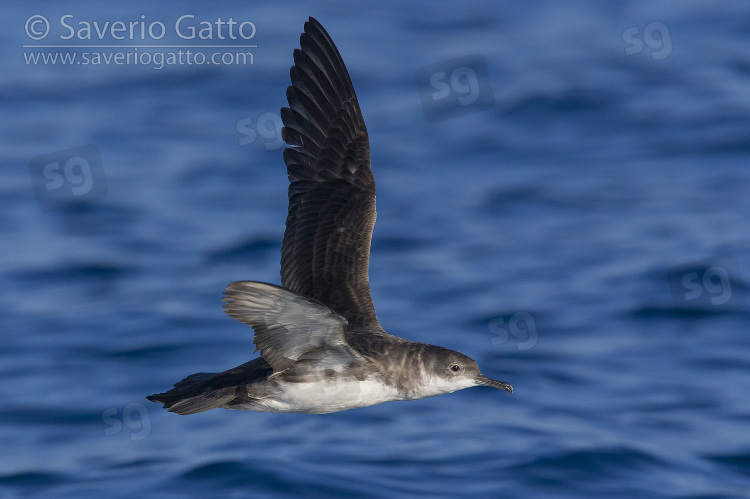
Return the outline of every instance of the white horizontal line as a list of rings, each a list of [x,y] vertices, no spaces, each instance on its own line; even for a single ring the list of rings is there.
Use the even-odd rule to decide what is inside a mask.
[[[23,48],[214,48],[218,49],[229,48],[257,48],[257,45],[22,45]]]

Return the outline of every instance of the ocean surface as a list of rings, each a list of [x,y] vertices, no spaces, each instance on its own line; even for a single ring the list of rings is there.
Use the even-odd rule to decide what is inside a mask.
[[[188,497],[294,497],[725,498],[750,497],[750,3],[742,1],[400,2],[154,3],[137,0],[118,4],[47,2],[6,5],[0,20],[0,201],[0,496],[9,498]],[[419,401],[398,402],[326,415],[273,414],[220,410],[189,416],[175,415],[144,399],[192,373],[222,371],[254,357],[251,330],[222,313],[222,291],[234,279],[279,283],[279,255],[287,206],[287,181],[278,129],[294,49],[308,15],[318,18],[336,42],[351,74],[369,131],[378,196],[369,275],[380,323],[393,334],[458,350],[476,359],[486,375],[512,383],[514,394],[479,387]],[[204,63],[216,51],[222,64]]]

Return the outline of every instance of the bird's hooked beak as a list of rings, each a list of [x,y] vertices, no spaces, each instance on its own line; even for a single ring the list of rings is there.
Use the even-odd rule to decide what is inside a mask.
[[[480,373],[474,379],[478,385],[488,386],[508,391],[509,393],[513,393],[513,387],[509,384],[504,382],[491,379],[487,377]]]

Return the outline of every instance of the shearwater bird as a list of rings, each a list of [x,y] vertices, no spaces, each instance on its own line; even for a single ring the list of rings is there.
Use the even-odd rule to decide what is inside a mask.
[[[335,44],[321,24],[312,17],[305,24],[290,72],[292,85],[286,90],[289,106],[281,109],[283,139],[290,146],[282,152],[290,180],[288,214],[281,252],[281,287],[261,282],[243,281],[229,283],[224,300],[227,314],[254,329],[254,344],[262,356],[222,373],[196,373],[175,384],[172,390],[146,397],[179,414],[191,414],[217,408],[273,412],[328,413],[393,401],[420,399],[481,385],[512,391],[512,385],[483,376],[474,360],[456,351],[428,344],[413,342],[388,334],[378,323],[369,288],[368,267],[371,237],[376,217],[374,176],[371,169],[368,135],[350,77]]]

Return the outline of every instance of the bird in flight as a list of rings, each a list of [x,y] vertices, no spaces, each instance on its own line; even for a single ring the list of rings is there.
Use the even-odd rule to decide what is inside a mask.
[[[290,72],[292,85],[287,88],[288,107],[281,108],[282,138],[290,146],[282,152],[289,176],[289,207],[281,253],[281,286],[253,281],[239,281],[228,284],[224,299],[226,312],[233,318],[250,326],[254,331],[254,343],[261,356],[235,368],[219,373],[195,373],[175,384],[172,390],[146,397],[179,414],[193,414],[216,408],[289,413],[329,413],[392,401],[421,399],[475,386],[487,386],[513,392],[510,384],[485,377],[474,360],[456,351],[424,343],[413,342],[388,334],[379,324],[371,298],[368,271],[371,237],[376,217],[374,178],[370,163],[369,138],[350,76],[334,43],[322,25],[312,17],[305,24]]]

